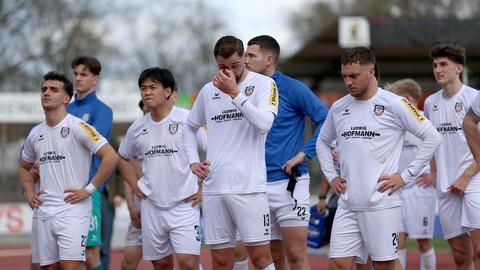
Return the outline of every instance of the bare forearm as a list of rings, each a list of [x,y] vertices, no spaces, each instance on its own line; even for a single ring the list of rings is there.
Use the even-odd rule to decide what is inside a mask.
[[[34,191],[34,180],[32,176],[29,171],[25,168],[20,166],[18,169],[19,179],[20,183],[22,186],[25,192],[30,192]]]
[[[96,174],[95,175],[92,179],[91,183],[97,187],[97,188],[105,182],[112,173],[116,167],[118,162],[118,157],[116,153],[110,145],[106,145],[105,148],[101,148],[102,153],[99,155],[102,159],[99,167]]]
[[[136,185],[137,179],[135,172],[135,168],[134,167],[130,161],[120,157],[119,163],[118,164],[118,168],[124,181],[128,184],[129,188],[133,187]],[[126,194],[126,199],[128,197]],[[127,203],[128,201],[128,199],[127,199]]]
[[[477,163],[480,162],[480,133],[476,124],[477,124],[480,117],[479,117],[475,115],[467,114],[464,119],[463,126],[463,127],[467,141],[471,151],[477,162]]]
[[[473,163],[469,165],[465,171],[464,170],[463,174],[469,181],[478,171],[478,166],[476,162],[473,162]]]
[[[126,200],[127,206],[130,210],[131,207],[134,207],[133,194],[133,193],[129,185],[127,183],[126,185],[124,185],[125,200]]]

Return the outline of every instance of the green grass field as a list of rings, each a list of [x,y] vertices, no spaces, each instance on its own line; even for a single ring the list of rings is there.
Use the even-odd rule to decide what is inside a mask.
[[[437,250],[448,250],[449,248],[448,242],[442,238],[435,238],[433,241],[433,245],[436,251]],[[417,243],[415,239],[408,239],[407,242],[407,249],[412,250],[416,250],[417,248]]]

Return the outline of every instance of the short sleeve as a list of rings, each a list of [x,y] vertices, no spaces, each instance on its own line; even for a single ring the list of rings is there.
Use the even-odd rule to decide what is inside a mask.
[[[194,127],[199,128],[206,125],[206,121],[204,103],[204,98],[206,90],[204,89],[208,86],[207,85],[202,88],[202,89],[196,99],[189,114],[188,120],[188,124],[192,125]]]
[[[30,163],[34,163],[37,159],[37,157],[36,153],[34,149],[34,136],[33,132],[30,132],[26,139],[22,148],[21,155],[21,159],[25,161]]]
[[[101,147],[107,143],[107,140],[92,126],[82,121],[81,121],[76,124],[76,127],[73,129],[76,131],[76,135],[84,146],[92,153],[96,153]]]
[[[125,137],[120,144],[118,151],[119,155],[123,158],[129,160],[131,159],[140,157],[141,155],[135,146],[135,139],[134,132],[132,126],[127,130],[127,132]]]

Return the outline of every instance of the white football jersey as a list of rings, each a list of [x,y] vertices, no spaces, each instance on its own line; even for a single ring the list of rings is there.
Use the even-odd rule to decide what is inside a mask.
[[[26,138],[22,151],[21,158],[25,161],[31,163],[39,162],[40,182],[40,190],[44,192],[41,195],[44,201],[37,211],[38,218],[47,218],[55,216],[70,216],[91,215],[91,198],[89,198],[74,204],[70,204],[63,202],[66,195],[63,190],[71,188],[82,188],[86,186],[89,180],[89,175],[91,164],[91,155],[107,143],[107,140],[98,133],[94,128],[75,116],[69,114],[58,124],[54,127],[50,127],[44,122],[34,127]]]
[[[230,96],[222,92],[210,82],[202,88],[192,108],[189,118],[189,125],[198,128],[208,125],[207,148],[207,159],[211,162],[209,175],[203,182],[203,194],[241,194],[259,192],[266,192],[265,136],[248,122],[239,109],[234,105]],[[278,108],[278,92],[275,82],[269,77],[249,71],[245,79],[238,84],[238,89],[256,108],[271,112],[276,116]]]
[[[477,94],[477,95],[472,105],[471,106],[472,109],[474,113],[478,116],[480,116],[480,94]]]
[[[478,93],[476,89],[463,85],[459,92],[448,100],[443,97],[443,90],[438,91],[427,98],[424,106],[425,116],[427,116],[442,136],[443,142],[436,152],[435,156],[437,171],[437,183],[436,183],[438,195],[442,196],[449,192],[447,189],[465,170],[470,165],[475,161],[470,151],[462,126],[466,113],[474,101]],[[471,179],[465,191],[476,190],[480,189],[480,174],[476,173]]]
[[[332,105],[317,141],[317,150],[321,139],[327,146],[336,139],[340,165],[340,174],[346,181],[346,193],[339,197],[339,205],[346,209],[357,211],[365,211],[383,209],[402,205],[397,191],[388,197],[388,191],[381,193],[376,190],[382,184],[378,182],[380,177],[386,175],[391,175],[398,172],[398,164],[406,130],[410,131],[417,136],[421,137],[429,132],[436,133],[431,123],[413,107],[407,100],[388,91],[378,88],[377,93],[368,100],[360,100],[348,95],[337,101]],[[406,172],[412,176],[418,175],[428,162],[435,149],[431,149],[411,163]],[[330,182],[336,174],[333,162],[328,162],[319,156],[323,170]]]
[[[183,144],[182,137],[182,133],[187,121],[189,111],[174,106],[170,114],[159,122],[153,121],[149,113],[138,119],[130,126],[125,137],[121,143],[118,151],[121,156],[126,159],[138,158],[142,161],[142,165],[144,176],[139,180],[138,184],[143,193],[159,207],[164,208],[170,207],[174,205],[197,192],[198,188],[197,179],[191,172]]]
[[[400,157],[399,162],[399,172],[407,169],[411,161],[414,160],[417,153],[419,147],[422,142],[420,138],[407,131],[404,140]],[[422,187],[416,184],[416,181],[423,175],[430,173],[430,165],[427,165],[415,178],[413,182],[401,189],[401,193],[406,192],[411,192],[419,196],[429,196],[435,195],[436,197],[436,192],[434,186]]]

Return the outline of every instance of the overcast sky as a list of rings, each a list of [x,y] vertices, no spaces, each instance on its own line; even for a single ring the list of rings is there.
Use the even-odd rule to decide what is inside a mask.
[[[267,34],[276,38],[280,45],[285,56],[293,53],[298,50],[300,45],[295,40],[293,34],[295,30],[289,24],[289,17],[294,10],[305,8],[307,3],[318,1],[319,0],[265,0],[267,1],[258,0],[224,1],[226,0],[206,0],[206,2],[210,2],[213,6],[219,9],[224,10],[223,15],[225,24],[234,32],[232,33],[246,42],[252,37],[263,34]]]

